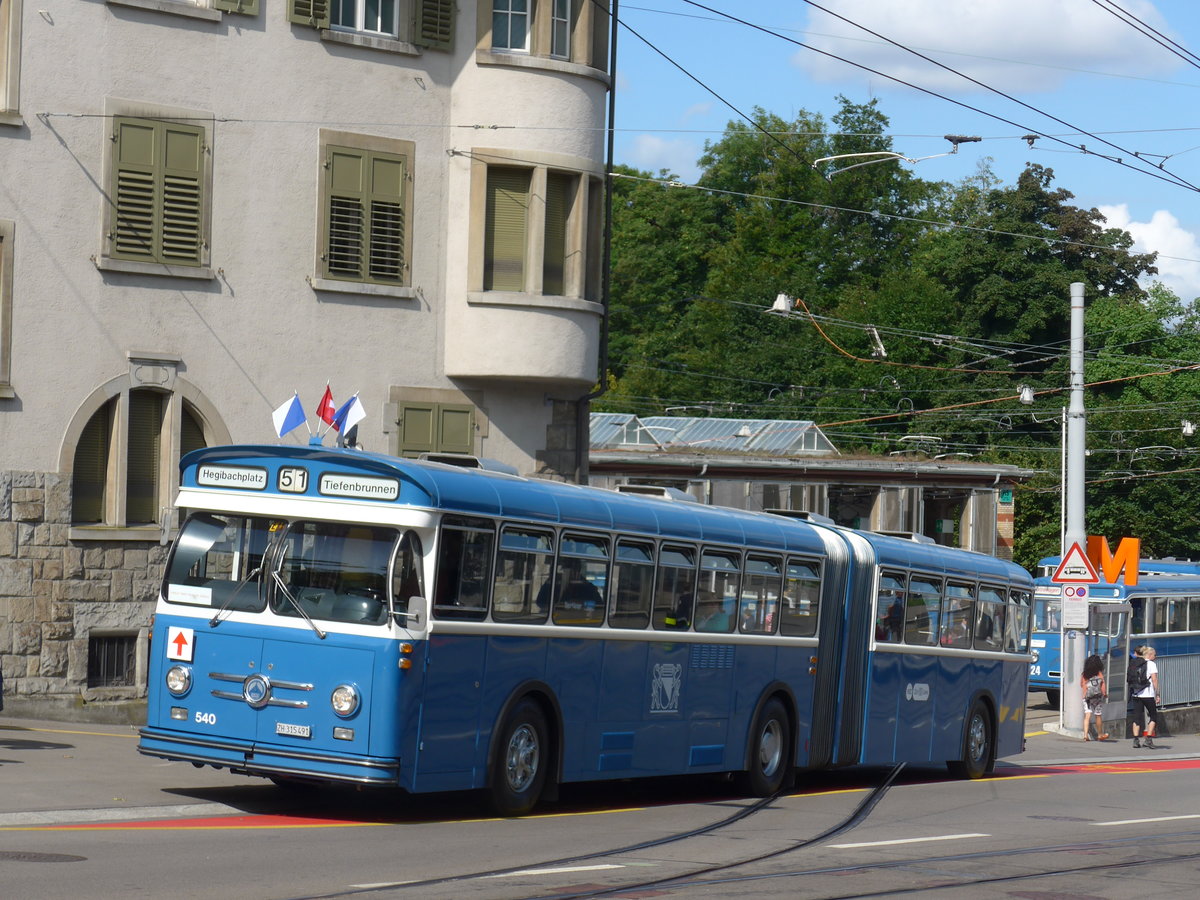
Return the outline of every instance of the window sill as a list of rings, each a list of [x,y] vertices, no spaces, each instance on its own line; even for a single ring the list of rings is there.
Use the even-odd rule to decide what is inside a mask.
[[[92,258],[96,268],[102,271],[202,280],[213,280],[216,276],[214,270],[207,266],[176,266],[153,263],[145,263],[100,256]]]
[[[387,38],[355,32],[350,32],[328,29],[323,29],[320,34],[321,40],[333,43],[337,43],[401,55],[410,56],[421,56],[421,49],[414,44],[393,38]]]
[[[556,58],[535,56],[524,53],[518,53],[483,49],[476,51],[475,60],[477,65],[485,65],[535,69],[590,78],[609,86],[610,81],[608,72],[586,65]]]
[[[359,295],[403,300],[416,299],[418,295],[417,288],[406,286],[395,286],[310,277],[306,279],[314,291]]]
[[[20,127],[25,124],[24,120],[19,112],[11,111],[0,111],[0,126],[5,126]]]
[[[599,315],[603,314],[603,307],[600,303],[580,298],[540,295],[519,292],[497,291],[467,292],[467,301],[469,305],[551,309],[556,310],[572,310],[593,313]]]
[[[177,0],[106,0],[107,5],[120,6],[154,11],[212,22],[220,22],[222,18],[221,11],[205,7],[201,7]]]
[[[163,535],[163,531],[160,525],[124,526],[90,525],[72,525],[69,530],[68,539],[74,541],[142,541],[159,543]]]
[[[0,382],[0,399],[13,399],[16,395],[15,391],[10,384]]]

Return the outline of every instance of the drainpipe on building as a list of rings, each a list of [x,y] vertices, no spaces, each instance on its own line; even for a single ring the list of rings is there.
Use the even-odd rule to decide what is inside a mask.
[[[587,484],[589,480],[590,424],[590,403],[607,391],[607,377],[612,223],[613,167],[614,151],[618,21],[619,0],[610,0],[610,37],[609,84],[605,171],[605,201],[601,281],[602,315],[599,354],[599,377],[596,389],[580,397],[576,405],[576,481],[580,484]]]

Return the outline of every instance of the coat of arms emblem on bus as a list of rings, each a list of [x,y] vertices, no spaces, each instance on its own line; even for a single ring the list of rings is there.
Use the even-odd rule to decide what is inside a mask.
[[[682,680],[682,664],[660,663],[654,665],[651,692],[651,712],[677,712],[679,708],[679,703]]]

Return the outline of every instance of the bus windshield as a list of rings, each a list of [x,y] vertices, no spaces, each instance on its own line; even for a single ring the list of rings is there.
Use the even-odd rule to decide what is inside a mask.
[[[379,625],[387,621],[389,605],[388,578],[389,566],[399,535],[395,529],[371,525],[305,521],[291,524],[282,540],[279,567],[268,593],[272,611],[281,616],[301,616],[316,620]]]
[[[1061,598],[1053,598],[1035,597],[1033,607],[1034,616],[1033,631],[1038,632],[1059,632],[1061,625]]]
[[[163,588],[163,596],[170,603],[204,606],[222,610],[262,611],[265,605],[259,589],[260,574],[273,532],[282,530],[282,523],[264,518],[198,513],[189,518],[182,527],[168,566]]]

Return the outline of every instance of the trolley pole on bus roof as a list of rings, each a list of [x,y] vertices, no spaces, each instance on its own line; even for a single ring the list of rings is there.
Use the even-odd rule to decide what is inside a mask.
[[[1071,303],[1070,330],[1070,390],[1066,434],[1066,480],[1062,490],[1066,524],[1061,552],[1064,559],[1072,546],[1086,547],[1087,537],[1085,521],[1085,457],[1086,421],[1083,395],[1084,371],[1084,283],[1075,282],[1070,285]],[[1069,736],[1082,737],[1083,711],[1079,686],[1086,650],[1086,634],[1087,622],[1067,621],[1065,602],[1062,616],[1061,653],[1060,732]]]

